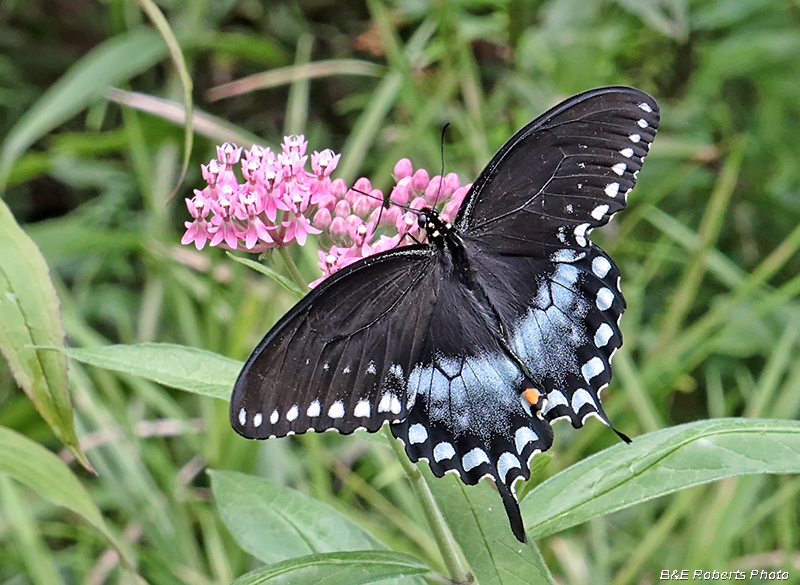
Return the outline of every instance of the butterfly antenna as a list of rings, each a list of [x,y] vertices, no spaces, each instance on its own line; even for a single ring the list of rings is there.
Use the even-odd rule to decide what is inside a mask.
[[[433,208],[437,207],[438,204],[444,178],[445,162],[445,155],[444,146],[445,136],[446,132],[450,125],[449,121],[443,126],[441,134],[440,146],[441,154],[441,167],[440,180],[437,191]]]

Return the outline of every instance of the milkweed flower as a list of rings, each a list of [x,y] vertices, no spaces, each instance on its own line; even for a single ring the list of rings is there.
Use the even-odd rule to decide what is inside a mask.
[[[294,243],[305,245],[311,236],[317,236],[319,261],[322,276],[310,285],[315,286],[336,271],[365,257],[398,247],[425,241],[424,231],[420,230],[417,219],[419,210],[427,206],[439,208],[443,221],[452,221],[471,184],[462,185],[456,173],[431,178],[425,169],[415,169],[408,158],[401,159],[394,167],[395,184],[387,196],[363,176],[350,187],[340,178],[331,178],[342,156],[329,149],[307,155],[307,141],[300,135],[285,137],[279,152],[255,145],[248,152],[230,142],[217,147],[217,158],[200,167],[206,186],[185,200],[192,221],[186,221],[182,244],[194,244],[199,251],[207,244],[228,249],[259,253]]]

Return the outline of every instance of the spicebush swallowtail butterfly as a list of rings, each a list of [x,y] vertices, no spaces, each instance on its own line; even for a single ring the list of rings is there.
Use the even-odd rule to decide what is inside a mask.
[[[484,475],[494,478],[516,537],[525,542],[525,531],[513,487],[516,479],[529,477],[530,457],[552,446],[552,421],[566,417],[577,429],[592,414],[610,426],[598,395],[611,379],[610,358],[622,343],[619,321],[626,304],[619,288],[619,272],[612,259],[588,239],[591,230],[607,223],[625,204],[659,124],[659,109],[653,97],[631,87],[602,87],[573,96],[522,128],[498,151],[468,192],[452,225],[441,220],[434,209],[424,208],[418,217],[428,242],[397,248],[364,259],[333,274],[293,307],[267,334],[249,357],[234,387],[229,415],[233,428],[246,438],[263,439],[332,428],[346,434],[362,428],[373,433],[388,421],[393,435],[402,440],[410,460],[426,459],[436,477],[454,470],[465,484],[476,484]]]

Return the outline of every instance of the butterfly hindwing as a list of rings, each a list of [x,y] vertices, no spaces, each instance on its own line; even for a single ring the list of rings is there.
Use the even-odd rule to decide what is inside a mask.
[[[633,187],[659,123],[659,111],[656,102],[646,93],[628,87],[608,87],[588,91],[570,98],[524,127],[501,148],[476,181],[461,206],[454,225],[463,233],[471,235],[505,253],[541,256],[565,247],[587,247],[589,231],[604,224],[626,204],[627,195]]]
[[[419,332],[428,328],[435,290],[427,277],[434,263],[434,257],[427,245],[403,248],[377,255],[343,269],[322,283],[278,322],[256,348],[246,363],[235,385],[230,408],[231,423],[236,431],[249,438],[262,438],[334,428],[346,434],[360,428],[375,431],[384,421],[402,419],[407,411],[406,383],[408,374],[420,351],[422,342]]]
[[[500,339],[494,334],[494,318],[455,277],[442,274],[438,280],[437,301],[420,361],[409,374],[408,392],[415,400],[406,420],[391,425],[393,434],[402,439],[411,461],[426,459],[435,475],[440,476],[449,471],[455,471],[466,484],[475,484],[485,475],[493,478],[501,494],[515,534],[523,541],[524,532],[517,502],[513,492],[513,483],[518,478],[527,479],[530,475],[528,462],[534,453],[549,449],[553,439],[552,428],[540,415],[523,405],[520,395],[529,384],[525,375],[502,347]]]

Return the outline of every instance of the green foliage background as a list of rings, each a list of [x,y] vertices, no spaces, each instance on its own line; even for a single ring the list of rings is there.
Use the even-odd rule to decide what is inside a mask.
[[[391,185],[391,167],[403,155],[435,174],[440,167],[440,127],[451,124],[445,147],[447,169],[473,179],[497,148],[518,128],[565,96],[602,84],[630,84],[652,93],[662,107],[662,126],[625,212],[592,237],[616,259],[629,307],[622,321],[625,344],[614,358],[615,379],[603,397],[616,427],[633,436],[695,420],[726,417],[797,419],[800,412],[800,303],[800,2],[793,0],[579,0],[300,2],[158,2],[180,44],[194,85],[197,130],[186,177],[172,198],[181,171],[184,137],[161,98],[180,107],[184,92],[166,45],[138,3],[122,0],[80,2],[3,2],[0,6],[0,170],[7,173],[4,201],[43,253],[56,287],[69,344],[78,347],[158,341],[203,348],[241,361],[296,297],[218,251],[180,247],[185,197],[201,183],[198,166],[212,158],[214,145],[228,139],[277,145],[284,134],[305,133],[312,151],[329,147],[344,154],[336,177],[369,176],[378,187]],[[60,452],[105,518],[106,525],[147,583],[226,583],[258,565],[228,531],[214,502],[206,468],[250,473],[310,494],[364,527],[394,551],[410,553],[436,569],[443,565],[402,469],[385,442],[326,434],[253,444],[231,432],[225,401],[174,390],[145,379],[70,361],[70,385],[78,435],[97,476],[85,472],[66,449]],[[560,583],[656,583],[662,569],[785,570],[800,580],[799,477],[753,475],[690,488],[541,538],[543,558]],[[8,480],[14,473],[0,476],[0,583],[100,583],[127,580],[86,502],[58,508],[35,487]],[[63,448],[2,361],[0,365],[0,424],[58,453]],[[540,481],[615,443],[615,435],[592,421],[578,433],[559,423],[551,461],[538,472]],[[216,85],[264,72],[235,96],[213,101]],[[313,246],[291,251],[307,281],[317,277]],[[546,511],[551,502],[527,500],[527,506]],[[323,61],[312,76],[304,64]],[[286,273],[279,256],[269,266]]]

